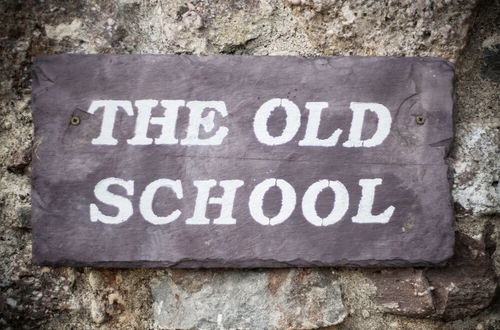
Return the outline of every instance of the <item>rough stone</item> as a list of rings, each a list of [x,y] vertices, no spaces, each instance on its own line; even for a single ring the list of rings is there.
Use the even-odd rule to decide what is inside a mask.
[[[291,328],[296,329],[312,329],[339,324],[348,314],[342,301],[340,287],[334,275],[328,270],[314,271],[297,269],[289,271],[285,270],[263,271],[204,271],[200,272],[170,271],[167,276],[152,281],[152,291],[154,299],[155,318],[159,327],[170,329],[189,329],[198,328],[209,329],[232,328],[273,329]]]
[[[494,55],[500,39],[498,24],[499,3],[495,0],[492,5],[496,4],[495,8],[482,7],[476,14],[476,24],[473,28],[467,49],[460,58],[460,63],[457,67],[456,100],[456,122],[454,148],[451,153],[450,164],[453,169],[453,195],[458,217],[473,215],[469,219],[474,220],[483,215],[494,215],[500,213],[500,188],[498,184],[500,177],[500,105],[498,94],[500,82],[493,77],[495,59],[498,67],[498,56]]]
[[[453,164],[455,173],[453,194],[455,202],[460,206],[459,212],[467,214],[494,214],[500,211],[500,188],[498,184],[500,172],[500,129],[500,118],[491,118],[488,122],[462,123],[458,124],[456,128],[461,133],[456,140],[454,153],[461,159],[456,159]],[[467,154],[467,158],[462,156]]]
[[[497,288],[497,281],[491,259],[484,238],[479,241],[458,232],[455,247],[455,255],[449,261],[445,267],[439,268],[431,268],[423,270],[405,269],[368,273],[369,277],[373,280],[378,289],[375,298],[376,303],[385,311],[390,313],[415,317],[434,317],[449,320],[454,320],[473,315],[485,308],[492,302]]]
[[[434,308],[432,294],[432,290],[426,278],[423,274],[423,270],[407,269],[397,269],[393,270],[384,270],[368,275],[374,282],[377,288],[377,293],[375,299],[376,303],[385,311],[395,314],[416,317],[424,317],[434,314]]]
[[[449,260],[447,266],[443,268],[427,269],[425,275],[429,282],[430,286],[434,288],[433,294],[435,310],[436,314],[445,319],[452,320],[461,318],[475,314],[489,305],[493,300],[498,284],[495,274],[490,255],[487,250],[484,238],[478,241],[463,234],[457,233],[455,248],[455,256]]]
[[[26,229],[30,229],[31,227],[31,207],[27,206],[20,206],[16,207],[17,220],[16,225],[19,228]]]
[[[484,49],[484,64],[481,69],[481,76],[485,78],[496,82],[500,82],[500,36],[494,36],[485,40],[482,45]]]
[[[29,148],[22,150],[17,151],[12,155],[8,161],[7,168],[7,170],[13,173],[18,174],[24,174],[26,169],[30,164],[31,162],[32,153],[32,149],[30,146]]]
[[[97,291],[106,287],[104,278],[101,272],[97,270],[91,270],[89,273],[88,278],[88,282],[93,291]]]
[[[46,25],[45,28],[46,35],[50,38],[60,41],[66,37],[70,38],[74,38],[78,37],[82,27],[82,23],[80,19],[74,19],[71,23],[67,24],[63,23],[59,24],[56,26]]]
[[[95,323],[99,324],[103,323],[106,319],[106,317],[105,308],[103,304],[95,300],[92,300],[91,305],[90,311],[92,320]]]
[[[367,2],[363,0],[347,1],[327,1],[303,0],[298,6],[296,1],[289,2],[292,6],[293,12],[299,19],[310,39],[323,54],[332,55],[368,55],[441,56],[455,60],[466,41],[466,36],[469,29],[469,18],[477,1],[460,0],[448,1],[421,1],[401,2],[397,1],[397,5],[388,6],[382,2]]]
[[[202,28],[203,24],[202,19],[195,11],[188,11],[182,15],[182,20],[185,26],[190,29],[194,29],[194,30]]]

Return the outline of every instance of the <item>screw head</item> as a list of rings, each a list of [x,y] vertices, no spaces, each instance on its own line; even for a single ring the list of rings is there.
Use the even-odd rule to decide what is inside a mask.
[[[71,121],[71,125],[76,126],[80,124],[80,118],[77,116],[72,116],[70,123]]]
[[[425,117],[418,115],[420,116],[416,116],[415,121],[416,119],[416,123],[419,125],[423,125],[424,124],[426,120],[425,121]]]

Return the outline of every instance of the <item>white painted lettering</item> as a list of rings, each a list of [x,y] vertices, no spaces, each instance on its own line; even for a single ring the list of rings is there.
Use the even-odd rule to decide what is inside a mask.
[[[390,132],[392,120],[390,112],[386,107],[381,104],[375,103],[369,103],[351,102],[350,107],[353,113],[353,117],[348,140],[342,144],[345,147],[373,147],[381,144],[389,134]],[[361,139],[363,124],[366,111],[367,109],[377,114],[378,120],[376,131],[371,138],[364,140]]]
[[[100,135],[92,140],[91,143],[95,145],[115,145],[119,142],[112,136],[114,125],[115,125],[116,115],[120,108],[124,110],[129,116],[133,116],[134,114],[131,102],[130,101],[110,100],[100,100],[98,101],[93,101],[88,109],[88,113],[93,114],[98,110],[103,107],[102,125],[101,126]]]
[[[198,190],[193,217],[186,219],[186,224],[209,224],[210,220],[206,216],[207,204],[217,204],[221,205],[220,216],[213,221],[214,224],[235,224],[236,220],[232,215],[233,208],[236,190],[245,183],[241,180],[222,180],[219,184],[224,190],[221,197],[210,197],[209,199],[210,190],[217,185],[217,180],[196,180],[192,182]]]
[[[286,180],[271,178],[263,181],[256,186],[255,187],[252,192],[249,199],[249,207],[250,213],[254,220],[263,225],[276,225],[281,223],[288,219],[294,210],[296,203],[296,194],[294,189]],[[264,195],[273,186],[277,186],[281,191],[282,196],[281,201],[281,208],[277,215],[269,219],[264,213],[263,210]]]
[[[382,178],[376,178],[374,179],[363,179],[359,180],[359,184],[362,188],[362,193],[357,215],[352,218],[352,221],[356,223],[388,223],[395,209],[395,206],[390,206],[382,213],[378,215],[373,215],[372,210],[374,201],[375,189],[376,186],[382,184]]]
[[[203,139],[199,137],[200,128],[203,128],[206,133],[211,133],[215,126],[214,122],[215,118],[215,112],[218,112],[222,117],[226,117],[228,113],[224,101],[190,101],[185,105],[190,109],[189,124],[186,138],[181,141],[181,145],[220,145],[228,133],[228,128],[223,126],[220,127],[211,137]],[[203,117],[203,113],[205,109],[210,109],[207,115]]]
[[[320,124],[322,110],[329,107],[327,102],[308,102],[304,105],[309,111],[309,115],[304,138],[304,139],[298,142],[299,146],[314,146],[331,147],[336,145],[342,130],[340,129],[335,130],[329,138],[325,139],[319,139],[318,136]]]
[[[128,198],[111,193],[108,189],[113,185],[117,185],[125,188],[127,196],[132,196],[134,193],[134,181],[132,180],[127,181],[119,178],[110,177],[102,180],[97,183],[94,189],[95,197],[100,201],[118,208],[118,212],[117,215],[113,216],[104,215],[98,208],[96,204],[90,204],[90,219],[93,223],[99,221],[108,224],[118,224],[128,220],[133,213],[133,209],[131,201]]]
[[[302,202],[302,208],[303,214],[307,221],[316,226],[328,226],[340,221],[347,211],[349,206],[349,196],[346,188],[340,181],[331,181],[324,179],[326,180],[321,180],[314,183],[308,188],[304,195]],[[335,196],[334,205],[329,215],[325,219],[318,216],[316,209],[316,202],[319,194],[328,187],[334,192]]]
[[[175,136],[175,131],[179,108],[185,105],[185,101],[181,100],[162,100],[161,105],[164,109],[163,117],[151,117],[152,109],[158,105],[158,101],[154,100],[137,100],[134,105],[138,108],[138,112],[135,129],[135,136],[127,141],[129,145],[149,145],[153,143],[153,139],[147,137],[147,135],[149,124],[158,125],[162,127],[161,133],[159,137],[154,139],[154,144],[162,145],[177,144],[178,140]]]
[[[291,141],[296,134],[300,127],[301,113],[297,105],[288,99],[284,99],[274,98],[264,103],[255,114],[253,126],[255,135],[259,142],[268,145],[280,145]],[[284,129],[280,136],[270,136],[268,129],[268,121],[273,111],[278,107],[282,107],[286,113],[286,124]]]
[[[154,213],[153,208],[153,201],[156,194],[159,188],[163,187],[171,189],[175,194],[175,196],[179,199],[183,198],[183,194],[182,185],[180,180],[160,179],[154,181],[147,186],[141,195],[139,207],[141,213],[145,220],[153,224],[158,225],[167,224],[172,222],[176,220],[181,215],[181,211],[177,209],[167,216],[159,216]]]

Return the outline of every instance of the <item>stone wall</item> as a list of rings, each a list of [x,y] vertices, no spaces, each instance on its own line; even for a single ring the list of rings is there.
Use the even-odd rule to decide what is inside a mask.
[[[0,2],[0,328],[11,329],[35,328],[54,329],[266,328],[401,329],[500,329],[500,302],[496,294],[500,264],[500,253],[495,248],[500,242],[500,193],[498,185],[500,170],[500,54],[500,1],[448,0],[388,0],[384,1],[288,0],[209,1],[145,0],[62,1],[52,0],[5,0]],[[377,269],[339,268],[272,270],[202,270],[142,269],[132,270],[35,267],[31,265],[30,196],[30,164],[33,141],[30,101],[30,66],[35,55],[61,53],[135,53],[285,55],[366,55],[441,56],[456,63],[456,138],[449,158],[456,214],[456,254],[444,268]]]

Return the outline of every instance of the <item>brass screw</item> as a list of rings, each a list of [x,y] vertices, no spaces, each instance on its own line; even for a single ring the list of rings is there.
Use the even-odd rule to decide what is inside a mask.
[[[419,125],[423,125],[425,122],[425,118],[422,116],[416,116],[416,123]]]
[[[80,118],[77,116],[72,116],[71,121],[71,125],[76,126],[80,124]]]

